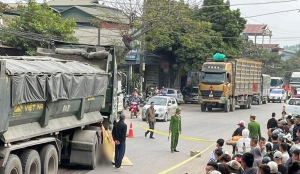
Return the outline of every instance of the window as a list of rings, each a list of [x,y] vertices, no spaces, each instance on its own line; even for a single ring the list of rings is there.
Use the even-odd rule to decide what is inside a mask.
[[[300,100],[298,99],[291,99],[291,101],[290,99],[288,104],[291,105],[300,105]]]
[[[175,94],[175,91],[173,90],[168,90],[167,94]]]

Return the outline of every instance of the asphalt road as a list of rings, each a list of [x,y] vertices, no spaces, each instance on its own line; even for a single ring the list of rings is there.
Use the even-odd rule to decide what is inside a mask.
[[[132,121],[133,125],[134,134],[134,138],[127,139],[126,150],[126,155],[132,162],[134,166],[126,166],[122,169],[118,170],[110,166],[108,167],[100,167],[93,171],[89,171],[81,169],[69,170],[61,169],[59,173],[70,174],[107,174],[111,173],[142,174],[156,174],[164,171],[190,158],[190,150],[197,150],[202,151],[212,144],[211,142],[203,142],[180,139],[178,146],[179,153],[170,153],[170,143],[167,136],[158,134],[154,134],[155,139],[144,138],[144,130],[134,125],[138,125],[146,126],[148,125],[139,118],[132,119],[128,118],[124,121],[129,125]],[[237,127],[236,125],[238,121],[243,120],[248,124],[249,122],[249,115],[252,114],[257,116],[257,120],[261,125],[262,135],[266,137],[267,133],[266,124],[268,119],[271,118],[271,113],[276,111],[276,118],[281,117],[281,114],[283,103],[269,103],[265,105],[252,105],[251,110],[241,110],[238,106],[234,112],[224,113],[222,110],[216,109],[210,112],[201,112],[199,105],[193,104],[183,104],[180,106],[182,109],[182,136],[212,140],[217,140],[218,138],[222,138],[226,140],[230,139],[233,132]],[[210,149],[203,153],[201,157],[192,160],[181,166],[179,166],[168,173],[174,174],[200,174],[205,173],[205,167],[211,152],[215,146],[212,146]],[[169,122],[157,122],[154,129],[164,132],[168,132]],[[232,152],[232,147],[224,145],[228,152]]]

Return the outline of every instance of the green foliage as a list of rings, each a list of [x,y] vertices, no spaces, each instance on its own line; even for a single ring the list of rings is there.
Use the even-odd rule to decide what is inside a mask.
[[[197,20],[209,22],[212,24],[212,28],[215,32],[220,33],[223,38],[223,43],[224,41],[223,47],[224,53],[227,57],[232,58],[236,58],[240,57],[240,54],[242,50],[242,42],[240,34],[241,34],[245,27],[246,21],[245,19],[241,17],[240,9],[235,10],[231,10],[229,5],[231,5],[229,1],[225,2],[222,0],[203,0],[203,6],[215,6],[213,7],[204,7],[198,10],[196,17]],[[227,4],[229,6],[223,6]]]
[[[266,49],[263,48],[255,45],[252,40],[244,39],[243,42],[243,49],[242,58],[244,58],[257,61],[264,62],[265,65],[263,71],[264,74],[268,74],[272,76],[278,76],[280,77],[284,75],[286,67],[286,63],[285,62],[281,60],[281,55],[280,55],[277,53],[271,53],[270,50]]]
[[[25,51],[27,55],[36,55],[36,47],[46,47],[48,42],[52,39],[56,39],[62,41],[75,42],[79,41],[73,35],[76,24],[75,20],[63,20],[60,15],[55,13],[45,4],[41,5],[37,4],[34,0],[29,0],[26,7],[19,3],[16,10],[20,13],[20,17],[15,17],[9,22],[8,26],[7,31],[15,31],[15,36],[7,32],[1,35],[1,39],[3,44],[9,45]],[[23,33],[23,37],[20,37],[20,32],[24,32]],[[27,34],[24,35],[25,31]]]
[[[294,45],[284,46],[284,49],[287,50],[296,51],[300,50],[300,44],[298,44]]]
[[[176,2],[172,1],[174,7],[179,9],[174,11],[174,15],[177,18],[181,18],[180,22],[173,23],[173,25],[155,29],[148,32],[146,37],[147,45],[147,49],[154,52],[155,54],[162,55],[169,58],[174,60],[172,64],[174,69],[178,72],[187,72],[191,70],[200,70],[202,65],[207,58],[211,58],[215,52],[223,50],[221,50],[223,42],[222,43],[221,35],[212,30],[210,22],[201,22],[194,19],[195,14],[195,10],[189,8],[189,6],[183,2]],[[169,15],[173,16],[173,14]]]
[[[0,12],[2,13],[7,11],[11,11],[12,10],[10,6],[8,4],[1,2],[0,3]]]

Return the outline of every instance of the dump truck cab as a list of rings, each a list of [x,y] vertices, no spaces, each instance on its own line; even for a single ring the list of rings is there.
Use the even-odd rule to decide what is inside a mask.
[[[206,110],[206,108],[210,111],[214,107],[218,107],[222,108],[226,105],[227,101],[232,94],[232,85],[231,85],[233,69],[232,63],[228,62],[207,62],[203,64],[203,65],[199,81],[199,102],[201,105],[201,109],[202,111]]]

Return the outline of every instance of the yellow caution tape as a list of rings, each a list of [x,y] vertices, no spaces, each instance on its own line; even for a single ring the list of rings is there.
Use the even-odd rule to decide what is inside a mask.
[[[134,125],[145,130],[148,130],[155,133],[167,136],[169,136],[169,133],[159,131],[150,129],[144,126],[139,125],[135,124],[132,125]],[[180,134],[179,138],[182,139],[193,141],[208,142],[216,142],[212,140],[208,140],[202,139],[194,138],[182,136]]]
[[[205,149],[194,156],[189,158],[186,160],[166,170],[159,173],[160,174],[165,174],[183,165],[197,157],[202,154],[208,150],[213,146],[216,144],[214,143],[212,144]]]

